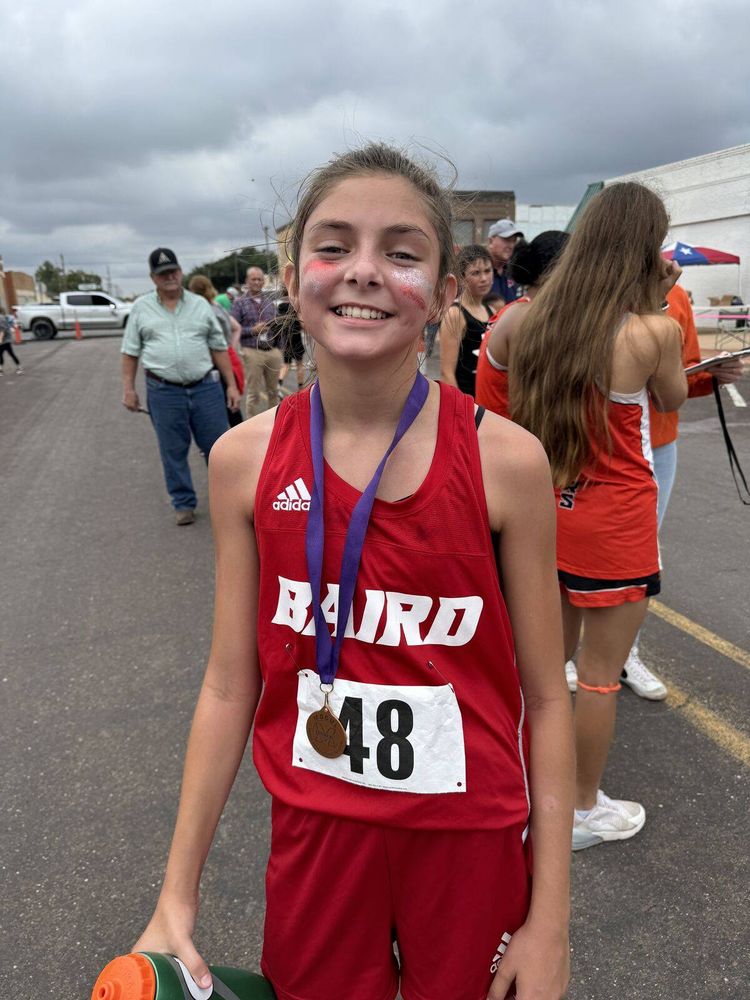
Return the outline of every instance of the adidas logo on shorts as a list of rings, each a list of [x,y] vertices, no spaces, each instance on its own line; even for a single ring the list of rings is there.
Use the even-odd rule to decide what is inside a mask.
[[[311,497],[309,492],[302,479],[297,477],[294,483],[288,486],[281,492],[273,503],[273,510],[300,511],[309,511]]]
[[[500,961],[504,955],[512,936],[506,931],[502,936],[501,942],[493,959],[490,971],[493,974],[497,972]]]

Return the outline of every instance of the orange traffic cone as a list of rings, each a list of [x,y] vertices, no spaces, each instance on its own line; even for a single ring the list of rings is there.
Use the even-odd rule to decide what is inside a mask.
[[[79,322],[76,317],[75,324],[75,337],[77,340],[81,340],[83,336],[81,327]]]
[[[21,344],[22,340],[21,329],[16,317],[14,324],[14,339],[16,344]]]

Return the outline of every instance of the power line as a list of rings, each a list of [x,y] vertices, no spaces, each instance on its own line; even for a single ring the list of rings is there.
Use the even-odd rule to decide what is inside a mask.
[[[84,260],[71,260],[66,257],[65,265],[68,270],[74,269],[116,266],[121,267],[143,267],[146,261],[139,257],[113,257]],[[251,244],[231,250],[224,250],[224,256],[215,261],[207,261],[204,254],[179,254],[179,260],[194,263],[214,264],[223,259],[235,255],[241,259],[249,256],[251,251],[259,256],[263,256],[263,242],[257,246]],[[34,262],[13,260],[12,264],[6,263],[6,269],[11,271],[17,268],[37,268],[50,258],[43,255]],[[283,241],[268,239],[268,248],[281,246]]]
[[[142,267],[146,261],[141,258],[112,258],[106,259],[98,258],[86,260],[74,260],[66,259],[66,266],[67,270],[89,267],[125,266],[132,265]],[[248,255],[250,251],[263,257],[263,241],[259,241],[259,245],[251,244],[229,250],[223,252],[225,258],[234,255],[241,257]],[[216,263],[205,259],[205,254],[186,254],[180,253],[178,259],[193,262]],[[10,269],[25,267],[26,268],[38,267],[41,263],[50,258],[38,259],[35,263],[14,261]],[[269,239],[267,242],[269,247],[282,245],[283,241]]]

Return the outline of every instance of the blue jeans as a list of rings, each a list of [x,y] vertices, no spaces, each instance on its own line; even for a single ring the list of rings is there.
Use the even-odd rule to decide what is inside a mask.
[[[160,383],[146,376],[148,410],[157,436],[166,485],[175,510],[196,508],[197,500],[188,463],[188,456],[192,436],[207,460],[213,443],[229,428],[223,389],[220,381],[213,381],[210,372],[198,385],[188,388]]]
[[[660,530],[666,512],[675,479],[677,459],[677,440],[653,449],[654,473],[658,488],[657,510],[658,526]]]
[[[657,523],[660,530],[668,505],[675,479],[677,460],[677,440],[653,449],[653,455],[654,475],[658,486],[657,507]],[[638,652],[641,631],[640,629],[632,646],[632,652]]]

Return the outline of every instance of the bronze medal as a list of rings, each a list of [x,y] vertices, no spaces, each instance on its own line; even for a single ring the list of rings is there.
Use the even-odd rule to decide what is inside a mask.
[[[339,720],[331,710],[326,696],[325,704],[322,709],[312,713],[308,718],[306,725],[306,733],[312,747],[320,755],[330,759],[337,758],[343,754],[347,744],[345,731]]]

